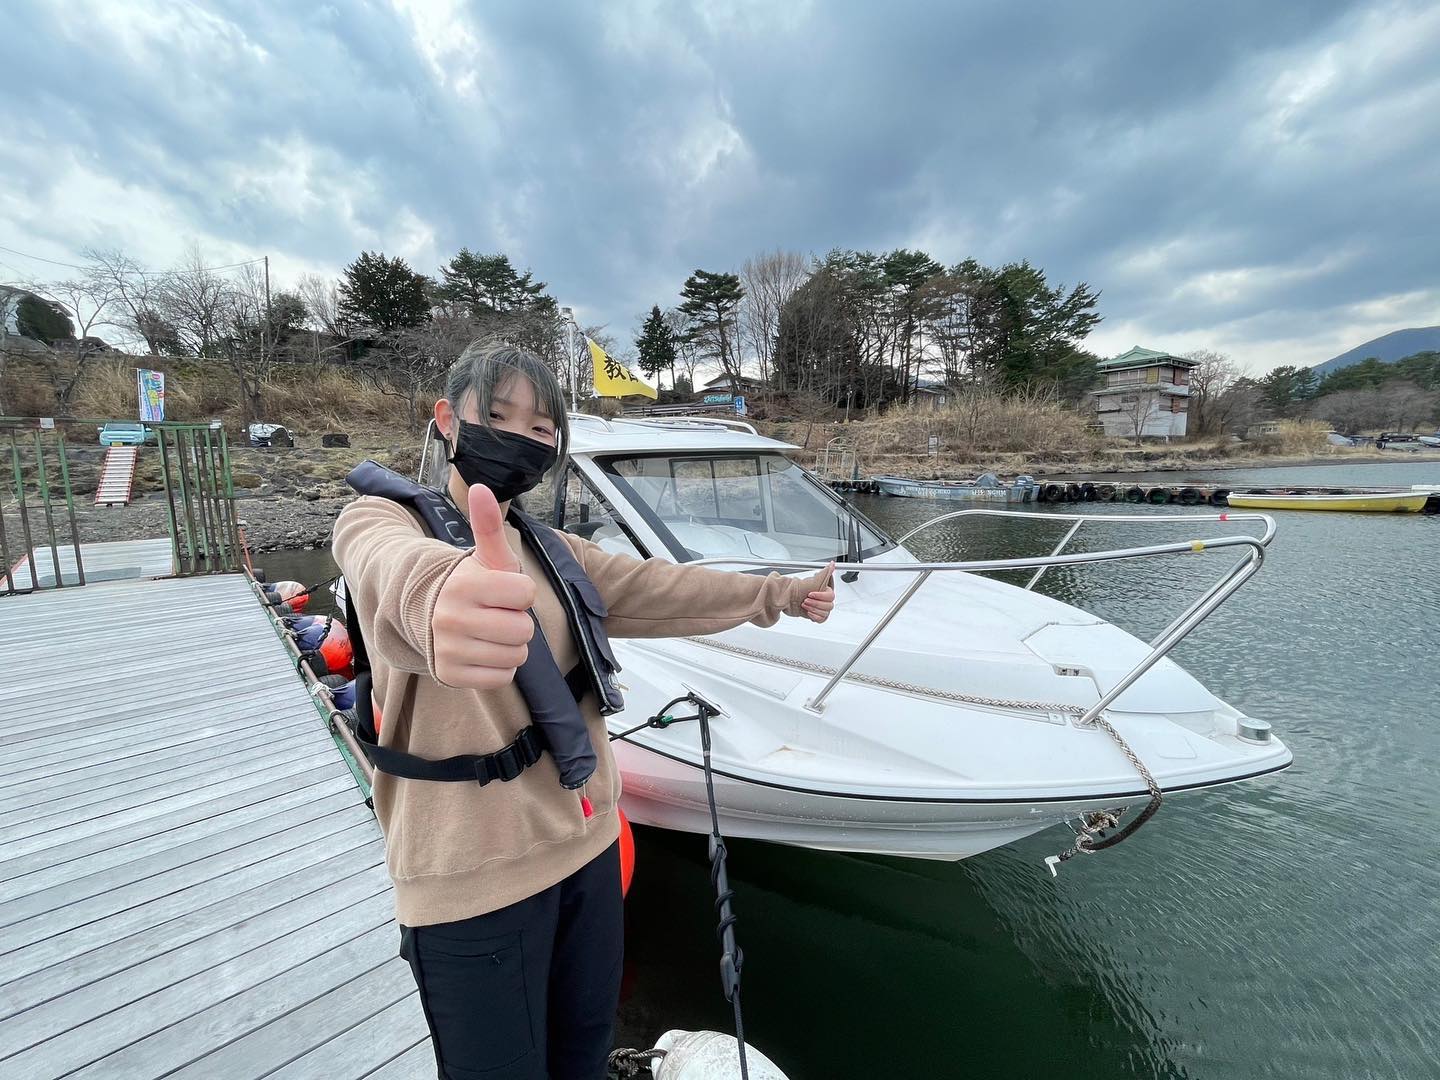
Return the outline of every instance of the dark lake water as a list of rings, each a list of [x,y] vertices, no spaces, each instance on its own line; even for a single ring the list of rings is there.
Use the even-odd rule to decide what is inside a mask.
[[[1175,652],[1177,660],[1233,704],[1272,723],[1296,753],[1295,767],[1276,778],[1170,800],[1154,822],[1118,849],[1068,863],[1057,881],[1041,863],[1063,839],[1054,831],[958,864],[825,854],[752,842],[732,843],[731,873],[745,954],[744,998],[747,1033],[796,1079],[861,1077],[1112,1078],[1440,1078],[1440,664],[1440,516],[1278,512],[1279,532],[1262,572]],[[627,907],[627,971],[621,1035],[638,1046],[668,1027],[730,1028],[729,1010],[721,997],[704,839],[639,829],[638,871]],[[1187,597],[1218,575],[1222,554],[1049,574],[1041,588],[1143,635],[1161,627]],[[1162,481],[1389,486],[1440,482],[1440,463],[1416,463],[1162,475]],[[990,521],[983,528],[938,528],[915,542],[918,555],[938,559],[1032,553],[1053,545],[1059,530]],[[954,505],[860,495],[863,511],[896,535]],[[332,572],[325,552],[266,554],[270,576],[317,580]],[[1127,544],[1158,533],[1116,524],[1081,534],[1082,548]],[[1135,510],[1090,504],[1095,514]]]

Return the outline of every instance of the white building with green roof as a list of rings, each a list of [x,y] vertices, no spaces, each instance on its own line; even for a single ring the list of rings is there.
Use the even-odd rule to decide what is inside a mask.
[[[1123,354],[1101,362],[1096,366],[1104,382],[1092,394],[1099,418],[1107,435],[1131,438],[1178,438],[1186,435],[1190,391],[1189,372],[1198,365],[1196,361],[1159,351],[1136,346]]]

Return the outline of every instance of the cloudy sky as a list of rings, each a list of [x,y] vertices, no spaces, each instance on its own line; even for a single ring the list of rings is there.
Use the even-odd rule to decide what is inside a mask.
[[[763,250],[922,247],[943,262],[1031,260],[1060,282],[1086,281],[1103,291],[1095,350],[1220,348],[1257,372],[1282,363],[1313,364],[1387,330],[1440,322],[1440,6],[1433,2],[990,2],[882,3],[721,0],[668,3],[236,0],[189,4],[119,0],[5,0],[0,78],[0,246],[67,262],[87,246],[121,247],[148,265],[165,266],[193,241],[218,263],[268,253],[281,283],[306,270],[332,275],[364,248],[402,255],[428,273],[461,246],[507,252],[588,323],[604,323],[623,339],[650,304],[669,305],[693,268],[732,269]],[[0,250],[0,281],[58,271]]]

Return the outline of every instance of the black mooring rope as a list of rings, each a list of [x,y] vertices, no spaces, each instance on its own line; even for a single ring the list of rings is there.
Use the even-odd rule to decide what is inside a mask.
[[[734,928],[737,918],[731,906],[734,893],[728,882],[727,861],[728,852],[720,828],[714,787],[711,754],[710,718],[720,714],[714,707],[691,692],[672,700],[646,721],[622,732],[610,736],[610,742],[626,738],[647,727],[663,729],[674,723],[694,720],[700,723],[702,767],[712,828],[709,843],[711,882],[716,891],[715,909],[719,920],[716,930],[721,947],[720,972],[724,996],[732,1004],[740,1068],[741,1080],[749,1080],[740,991],[743,954],[736,941]],[[673,716],[669,710],[682,703],[692,704],[698,710],[692,716]]]

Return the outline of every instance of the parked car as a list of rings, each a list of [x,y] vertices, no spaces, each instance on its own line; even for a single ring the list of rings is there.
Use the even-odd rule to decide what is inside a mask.
[[[295,444],[293,434],[284,425],[269,423],[253,423],[248,426],[247,432],[249,443],[252,447],[286,447],[293,448]]]
[[[141,422],[108,422],[102,427],[98,428],[99,442],[102,446],[139,446],[147,444],[156,445],[156,433]]]
[[[1382,450],[1392,446],[1413,452],[1419,451],[1425,444],[1420,441],[1420,437],[1414,433],[1383,432],[1375,437],[1375,447]]]

